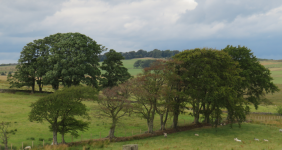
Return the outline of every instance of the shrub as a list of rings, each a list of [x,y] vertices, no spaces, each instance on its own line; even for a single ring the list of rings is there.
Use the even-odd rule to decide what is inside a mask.
[[[43,138],[39,138],[39,141],[43,141],[45,139]]]
[[[33,137],[31,137],[30,140],[35,140],[35,138]]]
[[[48,141],[53,141],[53,138],[48,138]]]
[[[282,106],[278,106],[277,109],[276,109],[278,114],[281,115],[282,115]]]

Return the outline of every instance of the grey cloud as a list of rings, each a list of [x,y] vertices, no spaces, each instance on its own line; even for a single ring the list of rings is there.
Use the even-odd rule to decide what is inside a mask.
[[[180,23],[196,24],[201,23],[223,22],[232,22],[237,16],[244,17],[250,16],[256,14],[265,13],[270,10],[274,8],[278,7],[282,5],[282,1],[278,0],[244,0],[197,0],[195,1],[199,4],[198,5],[195,9],[190,11],[186,11],[186,13],[181,15],[181,18],[177,21]]]

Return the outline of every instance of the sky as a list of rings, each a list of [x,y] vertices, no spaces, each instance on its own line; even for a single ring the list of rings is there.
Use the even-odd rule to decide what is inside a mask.
[[[58,33],[78,32],[87,36],[109,49],[113,49],[119,52],[123,52],[136,51],[140,49],[150,51],[154,49],[167,50],[182,50],[206,47],[211,48],[222,49],[229,45],[237,46],[239,45],[248,47],[257,58],[276,59],[282,59],[282,0],[170,0],[47,0],[0,0],[0,64],[5,63],[16,63],[24,46],[28,43],[38,39],[42,39],[50,35]]]

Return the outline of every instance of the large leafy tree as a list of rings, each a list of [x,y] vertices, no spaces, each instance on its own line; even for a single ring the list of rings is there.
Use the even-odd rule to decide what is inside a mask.
[[[242,71],[239,75],[243,78],[243,82],[241,82],[240,86],[238,89],[238,97],[242,97],[243,98],[250,103],[254,105],[257,110],[259,104],[262,102],[266,102],[264,96],[265,94],[270,93],[278,92],[279,90],[277,86],[272,82],[273,78],[270,76],[271,74],[269,70],[259,63],[258,59],[254,56],[250,49],[244,46],[242,47],[240,46],[236,47],[228,45],[228,46],[221,50],[225,52],[226,52],[231,56],[233,60],[239,62],[239,66],[236,67],[242,69]]]
[[[88,111],[87,113],[86,105],[82,103],[82,100],[87,99],[97,100],[97,95],[98,93],[96,89],[90,87],[86,87],[76,86],[78,87],[63,88],[65,89],[56,92],[44,97],[33,103],[31,105],[32,110],[29,114],[29,121],[37,121],[41,122],[45,121],[49,122],[53,132],[53,139],[55,146],[57,143],[57,132],[64,134],[70,131],[80,130],[82,128],[77,128],[77,123],[87,124],[82,122],[73,122],[69,120],[77,116],[80,117],[89,118]]]
[[[181,76],[186,87],[184,92],[189,98],[189,102],[193,107],[193,115],[195,118],[195,123],[199,123],[199,115],[203,114],[205,118],[205,122],[210,123],[210,116],[212,113],[217,114],[214,116],[218,119],[220,116],[222,108],[226,108],[229,112],[234,112],[230,118],[232,122],[235,117],[240,124],[245,118],[245,113],[248,112],[248,107],[244,107],[244,101],[241,97],[237,97],[237,89],[241,82],[241,78],[239,74],[241,70],[238,66],[238,63],[236,62],[225,52],[206,48],[200,49],[197,48],[193,50],[187,50],[175,55],[174,59],[182,61],[181,67],[185,68],[185,69]]]
[[[43,78],[44,84],[52,84],[54,89],[59,89],[59,81],[65,86],[79,85],[81,81],[85,83],[94,87],[98,87],[97,79],[101,73],[99,69],[99,60],[98,55],[105,49],[98,44],[94,40],[89,37],[79,33],[59,33],[43,38],[50,49],[50,54],[48,58],[48,62],[49,66],[48,70]]]
[[[21,53],[20,58],[18,61],[19,64],[16,67],[17,70],[14,75],[10,74],[9,74],[7,78],[11,85],[11,87],[15,87],[19,88],[23,86],[28,86],[32,87],[31,93],[32,92],[33,93],[35,89],[35,84],[37,83],[39,87],[39,90],[42,91],[42,76],[47,72],[46,68],[47,64],[46,61],[48,57],[48,47],[43,43],[45,42],[41,39],[28,43],[26,46],[25,45]]]
[[[102,74],[101,83],[102,87],[111,87],[116,86],[121,83],[123,83],[128,80],[131,76],[128,72],[127,67],[126,69],[123,65],[123,63],[121,60],[125,58],[121,55],[122,54],[116,52],[116,51],[112,49],[107,53],[105,54],[107,58],[103,61],[102,65],[100,68],[106,72]]]

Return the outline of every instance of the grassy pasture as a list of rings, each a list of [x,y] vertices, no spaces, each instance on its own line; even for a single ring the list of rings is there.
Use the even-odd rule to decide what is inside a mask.
[[[12,129],[18,129],[16,135],[12,135],[9,141],[9,146],[11,143],[15,146],[20,147],[23,141],[26,145],[31,145],[32,140],[26,140],[31,137],[35,138],[34,145],[41,145],[42,143],[38,138],[45,138],[45,143],[52,143],[47,139],[52,138],[52,132],[48,132],[48,123],[46,122],[43,123],[31,122],[28,119],[28,114],[31,110],[29,106],[33,102],[37,100],[42,96],[47,94],[36,94],[32,95],[25,93],[18,93],[14,94],[6,93],[0,93],[0,121],[9,122],[13,123]],[[102,138],[107,136],[109,131],[110,125],[110,119],[105,118],[103,119],[98,119],[93,117],[94,110],[92,108],[97,104],[93,102],[87,101],[83,102],[88,106],[89,113],[92,117],[90,127],[88,131],[83,133],[79,132],[79,135],[83,135],[75,139],[74,137],[74,141],[80,141],[82,137],[84,140],[92,138],[91,137],[95,139],[99,138],[101,131],[101,136]],[[147,130],[146,120],[140,118],[135,116],[125,116],[121,121],[119,125],[117,126],[115,135],[119,137],[125,136],[132,136],[132,130],[134,135],[138,134]],[[193,118],[187,115],[180,115],[179,120],[180,124],[192,122]],[[155,125],[154,129],[158,130],[160,126],[159,125],[160,120],[157,114],[155,120]],[[71,142],[72,138],[68,133],[65,138],[66,142]],[[172,119],[168,119],[168,126],[172,125]],[[61,142],[61,138],[58,133],[58,142]]]
[[[273,150],[277,150],[282,148],[282,142],[281,144],[282,137],[282,133],[279,133],[279,128],[274,126],[270,126],[255,124],[243,123],[241,128],[238,128],[238,125],[233,125],[232,129],[228,126],[221,126],[216,129],[215,128],[207,127],[175,133],[169,134],[167,138],[161,136],[131,141],[121,142],[112,143],[104,148],[104,150],[122,150],[122,145],[131,144],[138,144],[138,149],[141,150],[259,150],[264,149]],[[235,142],[234,139],[235,137],[243,141],[241,142]],[[82,147],[74,147],[70,149],[82,149]],[[262,140],[264,139],[270,140],[268,143]],[[260,141],[254,141],[254,138],[258,138]],[[200,135],[198,137],[194,135],[196,133]]]

